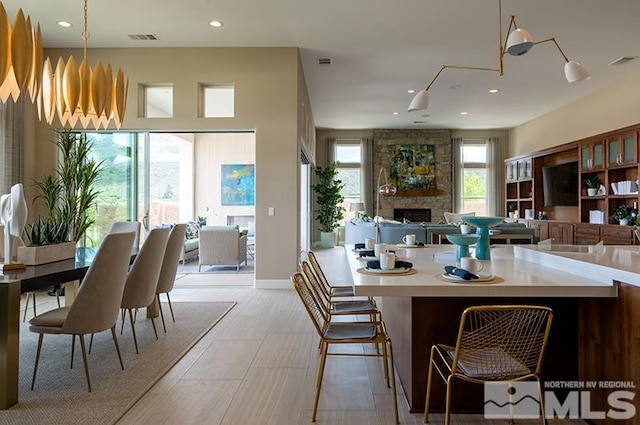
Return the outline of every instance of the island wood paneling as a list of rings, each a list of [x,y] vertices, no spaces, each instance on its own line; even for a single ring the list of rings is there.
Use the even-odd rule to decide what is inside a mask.
[[[429,356],[431,345],[438,342],[454,346],[461,316],[465,308],[474,305],[499,305],[510,304],[545,305],[554,309],[554,318],[543,366],[543,376],[544,380],[563,381],[574,381],[578,379],[578,300],[574,298],[556,298],[434,297],[383,297],[380,305],[386,325],[394,346],[396,372],[400,378],[411,412],[419,412],[424,410]],[[483,386],[455,380],[452,392],[452,411],[460,413],[465,412],[483,413]],[[430,412],[443,412],[445,389],[442,379],[434,372],[434,383],[432,390]]]
[[[640,288],[629,284],[619,283],[619,298],[583,299],[580,303],[579,339],[580,353],[579,371],[580,381],[620,381],[633,382],[636,386],[640,385]],[[591,390],[591,411],[606,411],[610,408],[607,403],[607,396],[614,390],[609,388],[596,388]],[[623,421],[610,419],[592,421],[598,425],[620,424],[635,425],[640,424],[640,410],[634,417]],[[636,393],[634,404],[637,409],[639,396],[634,388],[629,390]]]

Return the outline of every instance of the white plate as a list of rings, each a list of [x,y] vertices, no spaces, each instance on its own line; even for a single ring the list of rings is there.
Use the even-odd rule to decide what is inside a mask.
[[[423,247],[423,246],[415,244],[416,245],[400,244],[396,244],[397,247],[404,248],[419,248]]]
[[[442,273],[442,277],[446,280],[458,282],[472,283],[481,282],[491,281],[495,278],[492,274],[482,273],[477,273],[478,279],[474,279],[466,280],[458,276],[447,273]]]
[[[390,270],[375,269],[365,268],[366,271],[370,273],[392,274],[394,274],[404,273],[411,269],[412,268],[406,267],[399,267],[401,268],[389,269]]]

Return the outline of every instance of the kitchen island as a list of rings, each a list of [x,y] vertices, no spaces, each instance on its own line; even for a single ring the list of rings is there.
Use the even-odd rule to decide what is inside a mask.
[[[495,279],[480,283],[452,282],[442,277],[444,265],[456,265],[452,247],[429,245],[421,248],[403,248],[392,246],[400,258],[413,263],[416,273],[404,275],[380,275],[364,274],[362,270],[366,263],[358,259],[352,245],[345,248],[356,294],[378,296],[383,316],[395,347],[396,372],[400,378],[412,411],[423,411],[429,348],[434,342],[454,345],[461,313],[467,306],[485,304],[529,304],[546,305],[554,309],[554,321],[543,368],[543,379],[568,382],[580,379],[614,380],[622,378],[593,367],[589,371],[586,362],[592,365],[603,363],[598,347],[593,347],[594,341],[601,342],[603,328],[592,323],[597,320],[606,322],[608,318],[592,317],[591,309],[606,308],[614,311],[620,297],[619,290],[623,285],[626,295],[627,285],[619,282],[640,282],[640,274],[637,270],[640,250],[633,247],[624,247],[627,251],[622,251],[616,247],[576,247],[512,246],[502,245],[491,248],[491,260],[483,261],[484,268],[481,272],[493,275]],[[452,405],[455,411],[482,411],[482,388],[455,382]],[[443,410],[444,386],[436,379],[432,394],[433,411]],[[639,319],[634,329],[640,325]]]

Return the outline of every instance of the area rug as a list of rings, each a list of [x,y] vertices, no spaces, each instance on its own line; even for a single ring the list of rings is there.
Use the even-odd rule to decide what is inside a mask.
[[[29,390],[37,345],[37,334],[29,332],[27,324],[22,324],[20,338],[20,382],[19,403],[7,410],[0,411],[0,424],[34,424],[97,425],[114,423],[132,406],[216,324],[233,308],[236,302],[180,303],[173,302],[176,323],[171,321],[168,305],[163,303],[163,310],[168,316],[167,333],[163,333],[161,319],[155,320],[160,340],[155,340],[152,325],[144,310],[139,311],[136,326],[140,354],[136,354],[130,329],[127,321],[122,336],[117,332],[125,370],[121,370],[110,332],[106,331],[95,336],[91,353],[88,358],[92,389],[91,394],[87,390],[80,349],[77,343],[73,370],[69,368],[71,341],[69,336],[45,335],[34,391]]]

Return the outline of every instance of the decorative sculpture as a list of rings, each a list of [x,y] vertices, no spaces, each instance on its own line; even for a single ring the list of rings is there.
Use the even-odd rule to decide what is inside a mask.
[[[11,257],[12,237],[17,238],[19,245],[24,245],[22,236],[27,220],[27,204],[25,198],[22,184],[19,183],[12,186],[10,194],[5,194],[0,197],[0,216],[1,222],[4,226],[4,263],[2,266],[2,270],[20,269],[26,267],[21,263],[11,263]]]

